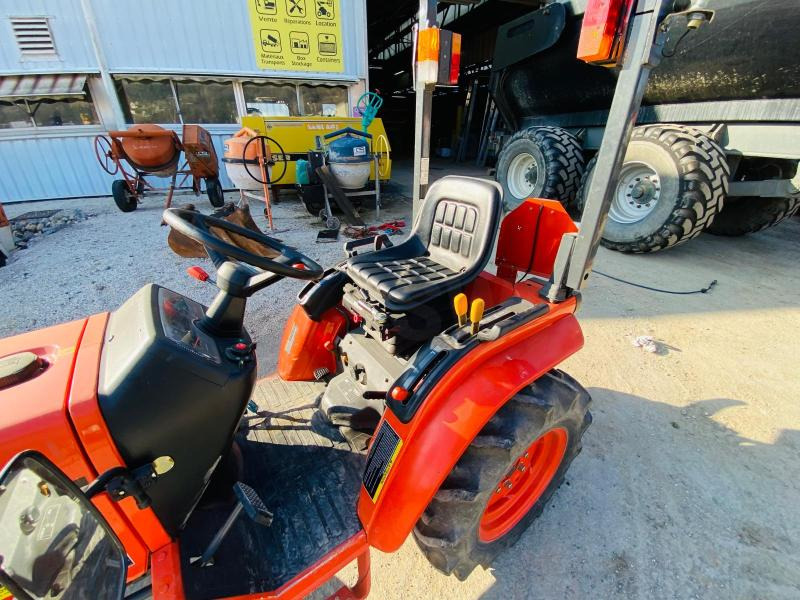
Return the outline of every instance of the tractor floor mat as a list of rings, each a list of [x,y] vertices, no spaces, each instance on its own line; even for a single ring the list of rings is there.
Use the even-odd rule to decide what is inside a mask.
[[[257,382],[253,397],[258,409],[246,411],[237,440],[244,466],[244,482],[254,488],[274,517],[271,526],[258,525],[242,512],[214,556],[214,565],[205,567],[189,563],[192,558],[200,555],[229,515],[234,505],[194,511],[180,537],[183,582],[186,598],[191,600],[259,593],[275,590],[318,561],[327,553],[363,529],[357,517],[356,508],[365,462],[365,454],[352,451],[345,438],[322,418],[317,409],[325,384],[321,382],[285,382],[277,378],[268,378]]]

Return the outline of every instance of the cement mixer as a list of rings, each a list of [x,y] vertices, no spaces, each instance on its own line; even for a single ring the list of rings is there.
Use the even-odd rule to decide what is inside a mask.
[[[109,131],[107,136],[98,135],[94,142],[97,159],[104,171],[113,176],[120,172],[123,178],[112,182],[112,195],[117,206],[122,212],[130,212],[136,209],[143,196],[147,193],[166,191],[165,207],[169,209],[175,191],[197,193],[201,192],[201,181],[205,181],[206,189],[210,203],[215,207],[221,207],[224,203],[224,196],[219,177],[218,161],[211,136],[208,131],[197,125],[183,125],[183,140],[175,132],[153,124],[137,124],[124,131]],[[157,188],[147,181],[146,176],[169,177],[171,182],[167,188]],[[185,156],[184,164],[180,165],[182,152]],[[191,176],[191,183],[187,186],[187,181]]]
[[[264,213],[268,220],[270,229],[274,229],[271,210],[271,186],[280,182],[287,172],[287,155],[278,141],[270,137],[261,135],[249,127],[244,127],[231,137],[224,141],[224,152],[222,160],[225,165],[227,175],[238,189],[243,203],[249,198],[265,202]],[[273,153],[273,148],[278,151]],[[260,190],[262,195],[257,194]]]

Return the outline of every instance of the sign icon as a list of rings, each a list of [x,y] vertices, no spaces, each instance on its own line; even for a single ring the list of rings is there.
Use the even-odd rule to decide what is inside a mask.
[[[320,55],[337,55],[337,41],[335,35],[331,34],[320,33],[318,36],[318,50]]]
[[[277,0],[254,0],[255,4],[256,10],[259,14],[272,15],[277,14]]]
[[[335,16],[334,0],[315,0],[315,14],[317,18],[325,20],[333,20]]]
[[[287,15],[291,17],[297,17],[301,18],[306,16],[306,7],[305,0],[285,0],[286,6]]]
[[[290,47],[292,53],[296,54],[305,55],[310,53],[310,42],[308,33],[295,31],[291,31],[289,35]]]
[[[279,53],[282,51],[280,34],[277,30],[271,29],[260,29],[260,35],[261,47],[263,51],[271,53]]]

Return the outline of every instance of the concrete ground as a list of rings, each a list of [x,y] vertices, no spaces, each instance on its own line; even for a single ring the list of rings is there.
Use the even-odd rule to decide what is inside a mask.
[[[589,280],[580,314],[587,345],[561,366],[586,386],[593,398],[594,423],[585,434],[584,447],[548,508],[514,548],[502,554],[490,570],[478,569],[463,583],[430,568],[411,539],[394,556],[373,552],[373,598],[736,598],[800,598],[800,378],[798,372],[800,317],[800,220],[794,219],[772,230],[734,240],[705,235],[683,246],[648,256],[629,256],[600,249],[596,269],[645,285],[684,290],[703,288],[714,278],[719,282],[710,293],[685,296],[654,293],[595,275]],[[37,241],[0,271],[0,334],[8,335],[114,307],[151,279],[207,303],[214,291],[184,275],[185,268],[200,261],[177,258],[166,248],[158,199],[150,200],[133,214],[118,213],[109,199],[63,201],[59,206],[81,207],[97,216]],[[302,284],[288,280],[258,295],[250,304],[247,325],[257,341],[262,372],[274,366],[281,327]],[[339,258],[339,244],[315,245],[316,227],[296,203],[285,202],[275,209],[279,235],[326,265]],[[654,336],[660,351],[653,355],[631,345],[638,335]],[[410,204],[396,196],[384,216],[409,215]],[[5,206],[10,216],[47,205]],[[409,181],[407,169],[396,178]]]

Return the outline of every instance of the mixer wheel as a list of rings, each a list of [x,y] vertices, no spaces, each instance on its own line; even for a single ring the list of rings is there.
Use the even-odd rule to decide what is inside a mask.
[[[138,202],[136,197],[131,194],[126,181],[119,178],[112,183],[112,196],[118,208],[123,212],[133,212],[138,206]]]
[[[218,177],[210,177],[206,179],[206,189],[209,200],[212,206],[216,208],[219,208],[223,206],[225,201],[223,189]]]

